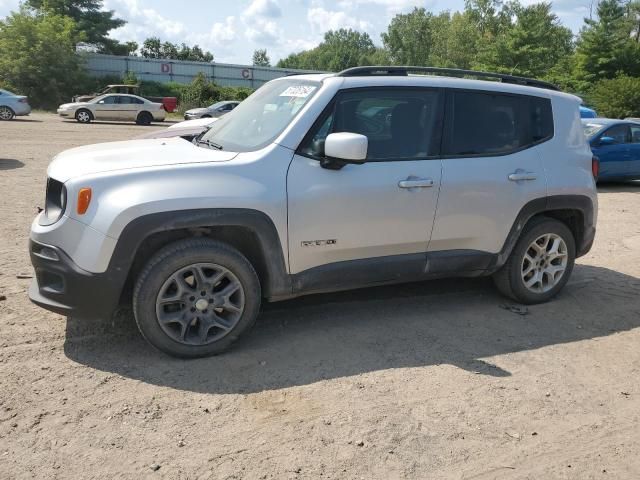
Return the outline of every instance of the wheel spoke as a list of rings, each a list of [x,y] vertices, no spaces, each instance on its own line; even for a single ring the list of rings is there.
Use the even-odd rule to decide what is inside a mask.
[[[201,344],[205,344],[208,338],[209,332],[214,325],[211,321],[203,316],[198,317],[198,331],[197,329],[198,339]]]
[[[525,281],[525,285],[529,288],[533,288],[539,281],[540,283],[540,276],[539,272],[536,272],[529,280]]]
[[[207,285],[205,274],[200,266],[196,266],[191,270],[194,280],[194,290],[205,290]]]
[[[217,315],[214,315],[213,325],[226,331],[230,330],[232,328],[232,324],[225,319]]]
[[[224,298],[227,299],[241,288],[241,285],[237,282],[233,281],[230,283],[219,292],[217,294]]]

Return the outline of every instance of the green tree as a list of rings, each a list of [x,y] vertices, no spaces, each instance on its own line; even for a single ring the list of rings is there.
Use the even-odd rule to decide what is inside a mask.
[[[267,49],[258,49],[254,51],[252,60],[254,66],[258,66],[269,67],[271,66],[270,59],[267,53]]]
[[[640,117],[640,78],[623,75],[614,79],[605,79],[597,82],[588,95],[589,99],[600,115],[613,118]]]
[[[486,35],[479,40],[477,59],[474,63],[474,67],[491,71],[534,77],[541,77],[548,73],[560,60],[570,55],[573,49],[572,41],[573,35],[571,31],[562,25],[557,17],[551,10],[551,3],[539,3],[524,7],[517,3],[511,3],[508,7],[512,19],[510,25],[503,21],[496,34]]]
[[[83,32],[84,36],[83,41],[96,46],[101,51],[105,53],[112,53],[120,47],[119,42],[108,37],[109,32],[126,24],[124,20],[115,17],[114,11],[103,10],[103,0],[26,0],[26,5],[40,12],[50,12],[73,19],[79,31]]]
[[[434,64],[433,54],[435,40],[446,38],[443,34],[442,21],[439,29],[435,26],[437,16],[423,8],[416,8],[410,13],[396,15],[392,20],[386,32],[381,35],[384,46],[389,53],[390,59],[394,64],[403,65],[427,66]]]
[[[213,54],[207,51],[203,51],[197,44],[191,47],[184,43],[179,46],[167,41],[163,42],[159,37],[149,37],[144,42],[140,52],[143,57],[147,58],[205,62],[212,62],[214,58]]]
[[[162,58],[161,54],[162,50],[162,43],[159,37],[148,37],[143,43],[142,47],[140,51],[142,57],[148,58],[152,58],[156,59],[158,58]]]
[[[49,12],[35,12],[23,7],[19,12],[13,12],[0,23],[0,82],[11,86],[22,94],[28,95],[34,106],[44,108],[53,108],[71,97],[80,82],[84,81],[84,72],[79,58],[75,52],[75,45],[84,39],[79,33],[75,23],[71,18]]]
[[[377,63],[383,54],[374,45],[369,35],[350,29],[341,29],[334,31],[329,31],[325,34],[323,42],[313,49],[291,55],[279,61],[277,66],[281,68],[289,68],[332,71],[339,71],[356,66]]]
[[[635,75],[640,74],[640,50],[638,42],[633,34],[637,27],[637,2],[632,3],[632,8],[628,8],[619,0],[603,0],[598,4],[597,13],[597,20],[585,19],[585,26],[581,31],[577,46],[576,58],[577,76],[589,81],[594,81],[613,78],[620,73]]]

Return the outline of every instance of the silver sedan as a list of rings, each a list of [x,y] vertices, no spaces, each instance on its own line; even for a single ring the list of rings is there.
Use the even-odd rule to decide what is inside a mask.
[[[163,122],[167,113],[162,104],[152,102],[139,96],[124,94],[111,94],[97,97],[87,102],[78,102],[61,105],[56,112],[63,118],[75,119],[81,123],[89,123],[94,120],[133,121],[140,125],[148,125],[155,121]]]
[[[197,108],[186,111],[184,115],[184,120],[190,120],[202,118],[218,118],[233,110],[240,102],[236,101],[220,101],[208,107],[202,108]]]

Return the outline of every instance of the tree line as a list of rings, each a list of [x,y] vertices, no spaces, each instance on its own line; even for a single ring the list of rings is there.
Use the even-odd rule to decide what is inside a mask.
[[[640,0],[600,0],[576,36],[562,24],[547,2],[525,5],[516,0],[466,0],[463,11],[434,13],[418,6],[408,13],[396,15],[382,34],[378,47],[367,33],[346,29],[328,31],[319,45],[312,49],[292,54],[276,62],[278,67],[310,70],[337,71],[359,65],[404,65],[446,67],[481,70],[540,78],[556,84],[565,90],[581,94],[605,116],[640,116],[640,78]],[[0,22],[0,84],[14,87],[36,99],[35,104],[47,105],[46,98],[59,99],[83,76],[81,61],[76,53],[79,46],[110,54],[213,62],[215,56],[197,45],[175,44],[151,36],[140,46],[135,42],[120,42],[110,38],[109,32],[126,24],[111,11],[103,11],[103,0],[26,0],[19,9]],[[265,48],[254,51],[252,62],[258,66],[271,66],[271,61]]]

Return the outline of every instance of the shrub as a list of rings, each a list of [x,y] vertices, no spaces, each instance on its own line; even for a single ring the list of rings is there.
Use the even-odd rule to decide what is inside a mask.
[[[640,117],[640,78],[623,75],[613,79],[603,80],[596,83],[589,92],[588,99],[598,112],[599,115],[614,118]]]

